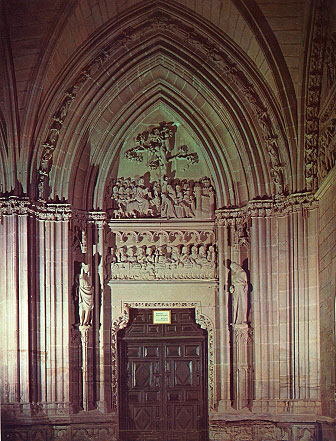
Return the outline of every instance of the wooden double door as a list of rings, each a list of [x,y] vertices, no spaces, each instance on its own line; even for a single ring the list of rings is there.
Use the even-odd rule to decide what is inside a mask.
[[[119,405],[120,441],[206,441],[208,437],[207,377],[207,334],[195,322],[193,309],[171,309],[171,324],[153,324],[153,310],[146,310],[131,310],[130,325],[120,332],[118,340],[119,360]]]

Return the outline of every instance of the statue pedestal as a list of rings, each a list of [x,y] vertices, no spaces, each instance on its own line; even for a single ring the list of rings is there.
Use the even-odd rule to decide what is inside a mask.
[[[252,400],[252,374],[251,369],[252,331],[247,323],[243,323],[239,324],[232,324],[232,339],[233,357],[232,361],[233,397],[233,406],[237,411],[248,407],[249,404]]]
[[[82,381],[83,389],[82,393],[83,401],[83,410],[86,411],[93,409],[93,346],[92,342],[93,338],[92,327],[88,325],[78,326],[81,334],[82,350]]]

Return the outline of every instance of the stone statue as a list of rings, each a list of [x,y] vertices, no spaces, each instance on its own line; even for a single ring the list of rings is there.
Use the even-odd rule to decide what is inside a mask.
[[[79,278],[78,296],[79,300],[79,308],[80,326],[90,326],[92,323],[92,311],[94,307],[94,289],[92,285],[92,280],[90,272],[90,265],[82,263]]]
[[[231,285],[229,290],[232,295],[232,324],[240,324],[247,323],[248,296],[248,285],[246,272],[244,270],[240,265],[235,262],[231,262],[230,266],[231,272]]]
[[[46,176],[42,174],[39,175],[38,188],[38,197],[40,200],[44,200],[45,199],[46,185]]]

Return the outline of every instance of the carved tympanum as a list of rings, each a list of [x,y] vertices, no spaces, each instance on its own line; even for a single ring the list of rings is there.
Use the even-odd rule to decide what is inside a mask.
[[[111,199],[112,208],[109,211],[111,218],[123,219],[128,218],[156,217],[171,218],[213,218],[215,210],[215,193],[211,181],[208,177],[203,177],[199,181],[172,179],[164,176],[160,182],[155,180],[151,182],[147,181],[142,177],[137,180],[129,177],[127,178],[122,177],[112,181],[109,187],[110,194],[106,196]]]

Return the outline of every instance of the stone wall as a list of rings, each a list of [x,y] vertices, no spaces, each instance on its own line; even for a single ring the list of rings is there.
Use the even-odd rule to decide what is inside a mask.
[[[336,249],[336,201],[335,197],[336,185],[336,172],[335,167],[322,185],[317,193],[319,200],[319,238],[320,304],[321,353],[321,383],[322,405],[323,415],[335,418],[336,413],[335,398],[335,369],[336,365],[335,360],[336,355],[335,342],[335,313]]]
[[[320,356],[318,277],[318,206],[312,194],[297,194],[272,200],[252,201],[242,208],[217,210],[215,221],[187,219],[164,223],[159,220],[109,220],[104,212],[79,213],[66,204],[42,204],[16,198],[2,201],[0,232],[6,245],[3,263],[6,267],[4,313],[13,317],[13,325],[3,329],[3,419],[8,425],[8,439],[16,439],[15,430],[27,434],[26,439],[37,439],[33,433],[42,424],[50,424],[45,436],[57,439],[53,427],[59,424],[63,439],[76,439],[77,428],[84,416],[93,424],[98,414],[105,424],[108,414],[115,419],[118,411],[117,332],[128,324],[128,308],[160,308],[191,307],[196,309],[196,320],[208,333],[208,358],[209,362],[208,395],[211,439],[263,439],[266,430],[271,439],[308,440],[319,439],[319,423],[327,441],[333,429],[333,409],[334,379],[330,377],[334,368],[334,318],[332,310],[334,275],[328,273],[332,268],[332,205],[332,186],[321,195],[320,251],[325,250],[321,263],[322,320],[322,382],[325,419],[320,421]],[[80,264],[91,263],[94,291],[93,321],[84,327],[80,320],[76,296]],[[232,262],[238,262],[246,280],[248,309],[237,323],[233,317],[232,289],[233,281]],[[137,278],[124,278],[130,268],[137,269]],[[86,439],[95,439],[96,433],[93,427]],[[182,245],[188,248],[185,254],[179,252]],[[150,261],[152,247],[155,259]],[[119,251],[126,247],[125,256]]]

